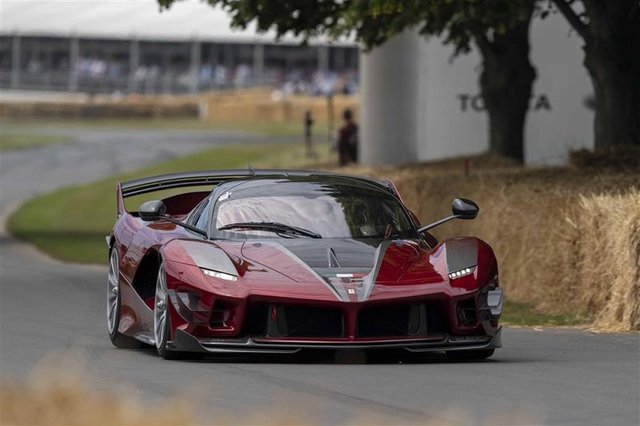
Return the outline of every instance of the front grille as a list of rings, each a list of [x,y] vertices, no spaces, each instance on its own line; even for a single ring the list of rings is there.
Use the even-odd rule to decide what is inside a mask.
[[[342,311],[331,309],[292,305],[260,304],[251,308],[247,317],[247,333],[252,336],[264,336],[273,338],[284,337],[313,338],[338,338],[344,336],[344,323]]]
[[[368,338],[378,337],[423,336],[430,334],[436,334],[444,332],[444,320],[441,307],[436,303],[421,303],[416,304],[388,305],[364,309],[359,315],[357,321],[357,337]]]

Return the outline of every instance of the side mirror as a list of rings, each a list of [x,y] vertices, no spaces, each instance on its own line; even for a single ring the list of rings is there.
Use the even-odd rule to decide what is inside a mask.
[[[189,224],[177,220],[166,214],[166,207],[163,201],[158,200],[154,200],[143,203],[138,210],[139,216],[143,221],[152,221],[165,220],[180,226],[204,237],[204,238],[208,238],[207,232]]]
[[[166,212],[166,207],[163,201],[157,200],[149,201],[142,204],[139,209],[139,216],[142,220],[147,221],[156,221],[165,218]]]
[[[467,199],[457,198],[452,201],[452,214],[460,219],[467,220],[474,219],[478,216],[479,209],[478,205],[474,202]]]
[[[474,202],[467,199],[457,198],[453,200],[452,207],[452,216],[446,217],[430,224],[422,227],[417,230],[420,232],[424,232],[449,221],[453,219],[460,219],[467,220],[474,219],[478,215],[479,209],[478,205]]]

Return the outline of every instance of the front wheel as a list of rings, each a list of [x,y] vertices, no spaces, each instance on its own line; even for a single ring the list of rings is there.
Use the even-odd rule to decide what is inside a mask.
[[[135,339],[118,332],[120,321],[121,299],[119,279],[119,260],[117,247],[113,247],[110,252],[110,256],[107,286],[107,326],[110,339],[112,343],[115,347],[126,349],[140,349],[144,344]]]
[[[485,349],[483,350],[470,350],[448,351],[447,350],[446,355],[449,360],[456,361],[474,361],[487,359],[493,355],[496,349]]]
[[[154,311],[154,337],[157,351],[159,356],[165,359],[175,359],[179,358],[180,353],[166,349],[170,336],[170,325],[169,302],[168,291],[166,281],[166,276],[163,263],[161,263],[158,273],[156,284]]]

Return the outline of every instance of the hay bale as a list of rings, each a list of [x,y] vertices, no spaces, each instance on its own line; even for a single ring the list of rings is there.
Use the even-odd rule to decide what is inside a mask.
[[[597,312],[594,326],[600,329],[613,330],[640,330],[640,190],[633,190],[626,194],[583,196],[580,201],[581,213],[575,218],[579,229],[579,246],[581,250],[580,279],[584,284],[584,292],[576,296]]]
[[[571,165],[580,168],[603,169],[607,168],[617,170],[624,169],[640,171],[640,146],[634,145],[616,145],[594,151],[583,149],[571,152],[569,160]]]

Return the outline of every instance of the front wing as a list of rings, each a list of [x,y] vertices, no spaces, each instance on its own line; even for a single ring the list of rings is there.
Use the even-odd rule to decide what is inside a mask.
[[[292,354],[305,349],[324,349],[328,350],[349,349],[369,350],[384,349],[402,349],[416,353],[450,351],[480,350],[491,349],[502,347],[501,334],[503,328],[499,327],[493,336],[485,335],[455,336],[448,335],[428,337],[417,339],[387,340],[381,339],[365,341],[307,340],[288,340],[259,339],[247,337],[243,338],[198,338],[183,330],[177,328],[174,340],[168,343],[167,348],[174,351],[210,353],[214,354],[235,353]]]

